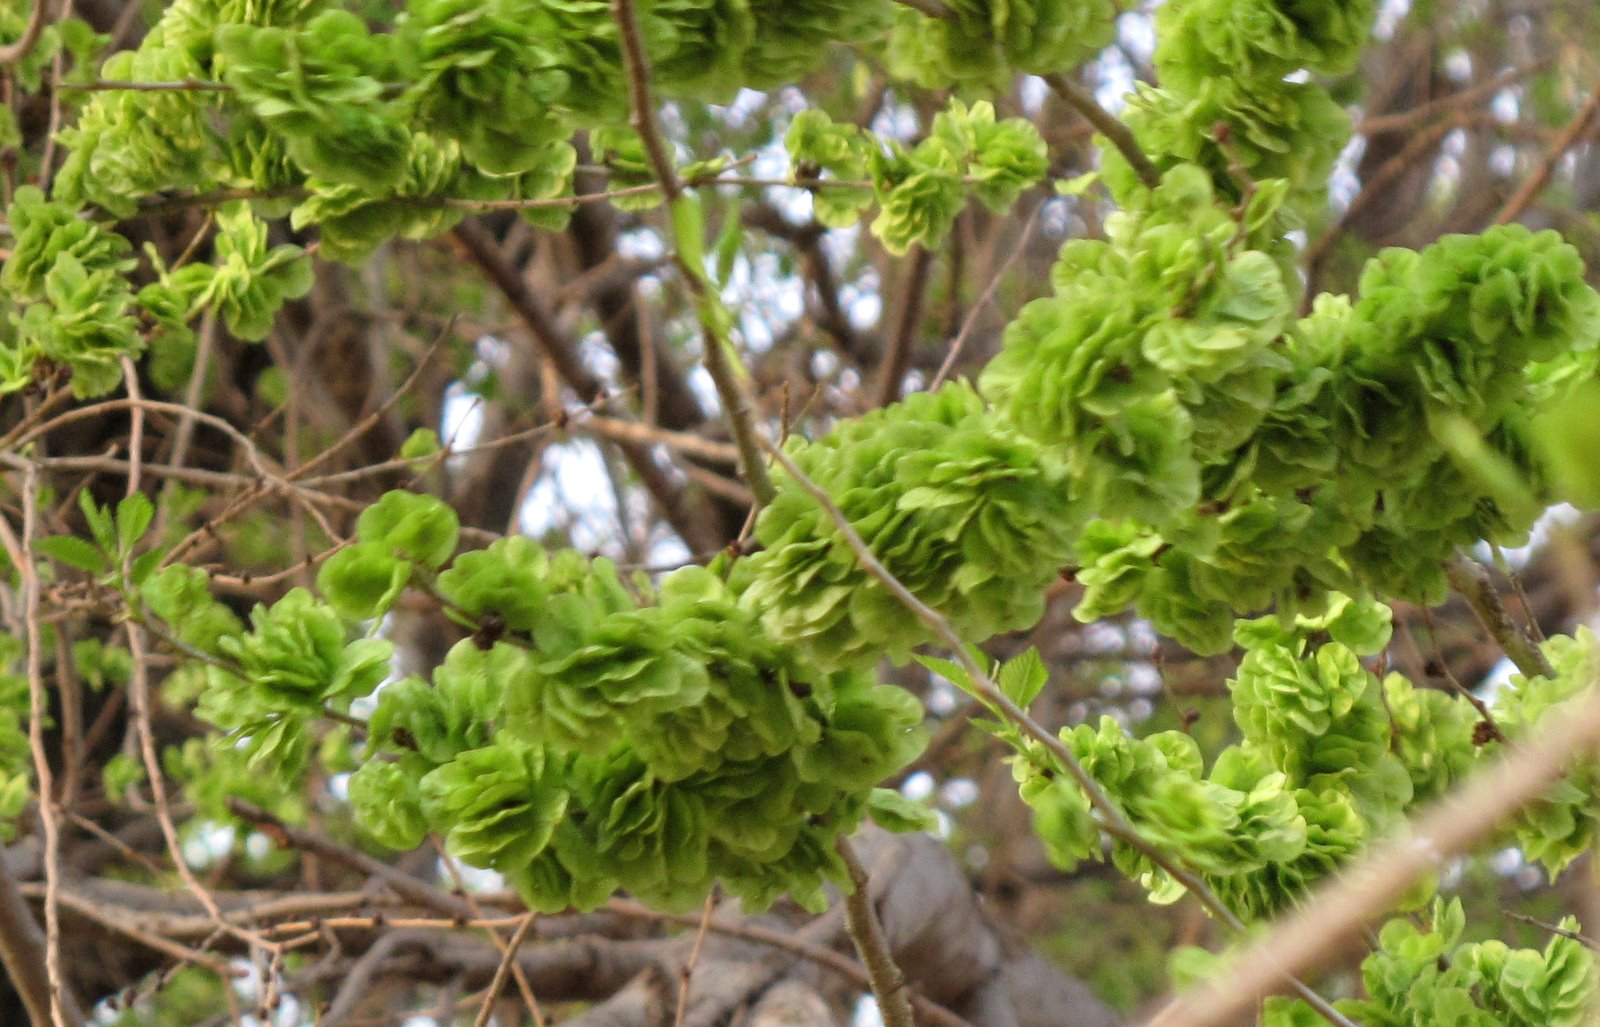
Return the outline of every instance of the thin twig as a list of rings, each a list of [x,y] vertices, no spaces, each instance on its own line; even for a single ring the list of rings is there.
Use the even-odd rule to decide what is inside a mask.
[[[0,539],[23,584],[23,631],[27,645],[27,674],[29,690],[29,742],[39,798],[39,811],[44,837],[44,865],[46,884],[44,906],[46,933],[44,949],[47,992],[46,1021],[58,1027],[68,1027],[82,1021],[75,1000],[68,994],[62,972],[59,911],[60,856],[60,825],[55,804],[54,778],[43,737],[46,704],[42,657],[41,587],[32,549],[37,530],[37,474],[31,467],[25,474],[21,500],[23,507],[23,531],[19,540],[7,520],[0,516]],[[17,969],[26,974],[29,968],[25,964]],[[7,950],[12,939],[5,939]]]
[[[1015,246],[1005,262],[991,279],[966,316],[956,336],[951,343],[946,357],[930,385],[930,389],[935,390],[944,382],[953,369],[978,318],[992,299],[1004,278],[1025,251],[1046,206],[1044,201],[1036,205],[1024,224],[1023,229]]]
[[[692,266],[682,257],[683,241],[679,239],[675,258],[690,292],[702,330],[705,363],[716,389],[741,457],[742,472],[758,505],[765,506],[777,495],[760,454],[759,436],[755,429],[751,400],[743,377],[734,365],[731,344],[720,323],[727,315],[706,279],[704,267]],[[612,0],[612,14],[619,30],[632,112],[631,123],[639,134],[665,200],[671,207],[683,202],[683,188],[657,122],[649,85],[649,72],[634,0]],[[702,241],[695,240],[696,250]]]
[[[1535,927],[1554,935],[1578,942],[1591,950],[1600,950],[1600,945],[1595,940],[1580,932],[1567,929],[1532,916],[1504,909],[1501,914],[1506,917]]]
[[[79,83],[67,82],[56,83],[55,88],[62,91],[95,92],[126,91],[135,92],[233,92],[235,87],[223,82],[187,78],[179,80],[155,81],[100,80]]]
[[[546,1027],[544,1015],[524,969],[514,957],[514,948],[500,937],[496,930],[489,929],[484,932],[492,944],[508,962],[509,969],[525,1005],[536,1027]],[[472,911],[475,918],[482,919],[484,915],[479,903],[469,890],[456,862],[435,836],[431,840],[458,893]]]
[[[537,917],[537,913],[531,912],[521,918],[507,943],[491,983],[485,993],[474,1023],[474,1027],[486,1027],[492,1013],[495,1002],[503,989],[518,950]]]
[[[774,948],[802,958],[837,973],[858,989],[871,991],[871,981],[862,964],[833,949],[805,940],[801,932],[772,930],[755,923],[726,923],[713,919],[707,926],[710,932]],[[603,908],[623,917],[697,927],[698,916],[664,913],[628,899],[614,898]],[[967,1021],[908,986],[908,992],[919,1023],[940,1027],[972,1027]]]
[[[1552,57],[1545,57],[1528,64],[1508,69],[1478,84],[1403,112],[1366,118],[1354,127],[1355,134],[1371,137],[1376,135],[1408,132],[1423,125],[1436,116],[1474,103],[1521,79],[1544,69],[1554,62]]]
[[[715,894],[708,894],[703,907],[689,956],[678,972],[678,988],[675,1013],[671,1027],[683,1027],[688,1006],[688,1001],[692,977],[702,951],[715,905]]]
[[[380,860],[315,833],[288,825],[267,811],[237,798],[227,800],[230,811],[251,823],[280,848],[292,847],[332,859],[364,875],[377,878],[402,897],[450,916],[470,920],[477,914],[471,904]]]

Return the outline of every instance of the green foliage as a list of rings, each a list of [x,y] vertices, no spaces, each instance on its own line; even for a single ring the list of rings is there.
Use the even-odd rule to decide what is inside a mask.
[[[945,87],[952,83],[991,86],[1007,81],[1017,72],[1049,75],[1074,66],[1106,46],[1114,37],[1114,20],[1123,4],[1120,0],[1021,0],[1015,3],[992,0],[957,0],[944,4],[955,16],[949,19],[931,19],[909,8],[899,9],[889,45],[892,68],[901,75],[928,87]]]
[[[969,385],[956,383],[851,421],[817,442],[792,447],[798,466],[840,504],[842,512],[891,573],[924,602],[944,614],[963,637],[975,641],[1030,624],[1042,613],[1042,591],[1068,558],[1064,543],[1073,518],[1064,471],[1044,448],[1011,431],[987,413]],[[758,518],[755,535],[766,549],[748,561],[745,600],[776,639],[799,646],[820,667],[842,667],[869,663],[884,654],[903,662],[914,647],[930,639],[929,629],[864,569],[817,501],[790,479],[779,476],[779,496]]]
[[[230,332],[246,341],[259,341],[268,335],[278,310],[287,300],[296,299],[309,292],[313,278],[310,261],[300,247],[291,245],[269,246],[267,224],[241,204],[225,208],[217,214],[218,233],[214,242],[216,266],[195,265],[200,277],[190,288],[199,287],[190,303],[216,307],[222,314]]]
[[[1464,918],[1460,900],[1436,901],[1427,931],[1404,919],[1391,920],[1380,932],[1378,949],[1362,963],[1362,979],[1367,999],[1339,1001],[1338,1008],[1358,1022],[1385,1027],[1444,1023],[1464,1027],[1570,1027],[1586,1022],[1597,979],[1594,957],[1581,941],[1557,934],[1542,950],[1510,948],[1500,941],[1463,942]],[[1308,1022],[1308,1011],[1302,1003],[1271,999],[1263,1022],[1277,1027]],[[1559,926],[1562,931],[1575,932],[1578,921],[1568,916]]]
[[[346,11],[328,9],[298,28],[268,28],[226,24],[215,33],[219,65],[236,95],[282,139],[288,155],[309,174],[328,182],[378,190],[393,185],[404,172],[409,133],[384,98],[384,83],[393,80],[392,37],[372,35],[361,19]]]
[[[318,587],[337,611],[356,620],[373,618],[390,608],[417,571],[434,571],[452,557],[458,541],[459,521],[454,511],[432,496],[397,491],[387,493],[379,502],[363,512],[357,522],[357,542],[329,557],[318,573]]]
[[[476,634],[453,648],[430,682],[411,677],[383,688],[367,727],[372,751],[351,782],[352,804],[377,841],[410,848],[429,830],[442,833],[454,855],[507,873],[536,908],[593,907],[619,887],[676,909],[698,904],[713,880],[760,906],[786,890],[808,904],[820,901],[823,881],[842,879],[829,839],[865,816],[872,786],[910,761],[921,747],[921,706],[911,695],[856,673],[826,673],[813,668],[764,632],[757,617],[713,572],[693,566],[668,575],[642,604],[622,586],[610,564],[566,551],[553,556],[523,537],[459,556],[437,579],[437,587]],[[401,525],[418,524],[392,501],[393,510],[361,525],[395,543]],[[912,811],[879,800],[876,807],[904,822]]]
[[[993,210],[1005,210],[1024,190],[1041,180],[1049,167],[1044,141],[1032,123],[1016,117],[997,121],[992,103],[983,100],[969,106],[956,99],[934,118],[931,134],[910,149],[891,139],[882,147],[856,125],[834,123],[823,111],[807,110],[797,115],[785,139],[792,158],[811,177],[843,185],[824,188],[812,194],[817,217],[824,224],[840,228],[854,223],[869,201],[865,191],[852,183],[870,180],[880,212],[870,227],[890,252],[899,256],[915,244],[935,249],[944,239],[971,192]]]
[[[558,55],[540,41],[550,39],[538,6],[517,0],[483,3],[472,0],[414,0],[397,27],[408,79],[414,81],[412,101],[423,126],[459,143],[463,156],[489,174],[506,175],[529,171],[540,163],[551,143],[564,139],[569,130],[552,105],[566,94],[570,78],[558,63]]]
[[[54,181],[53,197],[74,204],[92,203],[122,217],[134,212],[138,199],[170,190],[205,188],[211,180],[207,161],[214,138],[204,94],[178,91],[129,92],[97,93],[80,113],[75,124],[59,134],[69,153]],[[178,45],[162,45],[153,37],[137,50],[114,53],[99,70],[103,78],[136,82],[166,82],[206,78],[205,70],[188,50]]]
[[[1104,719],[1064,727],[1060,739],[1134,830],[1250,922],[1280,914],[1378,837],[1541,721],[1569,711],[1600,666],[1588,632],[1545,642],[1553,678],[1512,677],[1489,712],[1385,670],[1392,600],[1442,600],[1446,559],[1473,543],[1518,544],[1549,501],[1600,502],[1595,465],[1600,306],[1577,249],[1554,234],[1510,225],[1372,256],[1353,296],[1305,296],[1297,236],[1326,217],[1328,175],[1351,130],[1336,77],[1352,72],[1373,24],[1375,0],[1169,0],[1156,11],[1158,86],[1139,84],[1123,118],[1159,174],[1152,184],[1109,147],[1098,172],[1057,186],[1087,216],[1097,182],[1114,202],[1102,235],[1064,245],[1044,296],[1022,308],[983,374],[837,423],[788,449],[893,577],[972,645],[1034,625],[1063,572],[1083,590],[1074,614],[1085,622],[1134,614],[1200,654],[1243,649],[1229,686],[1231,744]],[[206,497],[156,507],[141,491],[106,509],[81,492],[86,532],[29,539],[47,585],[150,636],[176,662],[159,694],[216,730],[165,750],[164,770],[203,820],[233,824],[232,797],[302,820],[331,775],[349,773],[349,803],[367,842],[407,850],[436,835],[455,858],[504,873],[535,910],[593,909],[619,890],[668,910],[694,909],[717,887],[759,909],[787,894],[811,908],[846,881],[835,844],[868,816],[897,831],[937,827],[932,809],[878,786],[912,762],[924,741],[922,704],[873,673],[941,640],[857,556],[823,503],[779,470],[776,497],[753,522],[754,553],[651,577],[516,536],[464,553],[458,514],[434,496],[392,490],[358,516],[354,541],[321,560],[316,582],[239,616],[214,596],[207,568],[170,560]],[[581,152],[639,225],[667,237],[695,286],[730,285],[742,237],[736,195],[708,262],[706,183],[745,162],[702,134],[704,107],[822,71],[835,114],[868,91],[830,65],[849,46],[916,128],[878,132],[815,106],[795,113],[783,141],[818,225],[847,229],[876,207],[869,230],[888,255],[940,250],[972,198],[1001,214],[1052,173],[1052,149],[1031,121],[995,113],[1017,74],[1066,74],[1113,40],[1122,0],[945,0],[946,19],[881,0],[641,0],[636,11],[670,155],[689,190],[666,206],[630,108],[621,39],[609,0],[410,0],[400,12],[303,0],[177,0],[137,47],[108,57],[97,76],[151,87],[97,91],[75,111],[62,83],[64,166],[11,195],[0,394],[70,382],[79,400],[115,393],[134,361],[160,392],[206,382],[191,324],[204,314],[245,342],[269,337],[279,311],[312,288],[312,255],[357,264],[397,240],[437,237],[485,202],[515,205],[534,227],[565,227]],[[1437,902],[1429,931],[1403,920],[1386,926],[1346,1012],[1370,1024],[1576,1024],[1595,984],[1591,957],[1565,937],[1540,952],[1463,941],[1460,904]],[[1050,858],[1063,867],[1106,856],[1156,902],[1176,902],[1185,888],[1144,849],[1111,835],[1067,769],[1003,718],[979,723],[1011,748],[1014,773]],[[1508,823],[1501,837],[1555,877],[1594,843],[1600,775],[1587,755]],[[21,644],[0,638],[0,822],[16,820],[33,797]],[[102,39],[69,20],[10,71],[21,99],[0,116],[0,146],[22,157],[26,101],[59,55],[85,80]],[[439,665],[398,677],[384,622],[407,589],[464,630]],[[151,671],[111,636],[50,641],[92,692],[112,691]],[[101,211],[143,238],[167,232],[152,201],[216,210],[181,258],[134,250]],[[992,671],[1002,693],[1025,708],[1048,687],[1047,664],[1032,648]],[[264,515],[234,526],[231,556],[285,562],[279,523]],[[183,979],[143,1022],[182,1022],[212,982]],[[114,803],[143,784],[143,764],[125,755],[106,764],[100,780]],[[442,453],[436,432],[421,428],[399,450],[421,478]],[[256,375],[236,380],[249,402],[286,400],[283,368]],[[1263,1023],[1307,1023],[1305,1007],[1275,998]],[[923,664],[976,695],[960,665],[922,654]],[[711,288],[696,311],[708,324],[734,324]],[[0,12],[0,39],[22,31],[10,8]]]
[[[1510,822],[1510,834],[1527,857],[1545,867],[1552,879],[1592,845],[1600,812],[1600,769],[1591,758],[1572,761],[1570,765],[1548,792],[1526,807]],[[1556,675],[1553,679],[1515,674],[1497,697],[1494,710],[1497,723],[1514,739],[1545,717],[1558,718],[1600,677],[1600,654],[1594,634],[1584,626],[1572,636],[1555,636],[1542,647]]]

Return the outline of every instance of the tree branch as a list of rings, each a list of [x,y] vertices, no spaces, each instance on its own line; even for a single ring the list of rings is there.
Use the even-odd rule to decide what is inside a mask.
[[[881,367],[875,395],[875,406],[886,406],[895,402],[900,396],[903,380],[921,321],[933,257],[931,251],[917,244],[908,269],[895,330]]]
[[[1575,116],[1566,124],[1534,170],[1495,217],[1493,225],[1505,225],[1519,217],[1544,189],[1552,176],[1557,165],[1566,154],[1594,124],[1596,114],[1600,111],[1600,83],[1597,83]]]
[[[847,929],[865,966],[885,1027],[914,1027],[914,1020],[903,973],[890,952],[869,892],[869,879],[847,838],[839,837],[837,849],[851,880],[852,887],[845,899]]]
[[[45,24],[47,0],[34,0],[27,23],[21,36],[11,44],[0,48],[0,66],[9,66],[17,63],[26,58],[38,44]]]
[[[649,88],[648,67],[633,0],[612,0],[612,13],[619,30],[632,110],[631,124],[639,134],[671,212],[676,246],[675,261],[682,271],[701,325],[706,366],[713,380],[741,458],[742,469],[758,505],[769,504],[776,494],[762,458],[752,413],[752,404],[742,376],[733,364],[731,345],[720,323],[727,314],[706,280],[704,267],[694,266],[684,258],[686,240],[678,235],[688,229],[676,213],[686,197],[656,121]],[[699,253],[704,240],[693,239],[691,253]]]
[[[473,919],[477,911],[466,900],[442,890],[362,852],[340,844],[321,835],[287,825],[265,810],[237,798],[229,798],[228,803],[229,811],[253,824],[280,847],[291,847],[326,857],[342,864],[361,874],[380,880],[401,896],[420,905],[463,920]]]
[[[587,403],[604,388],[599,379],[584,365],[525,281],[481,226],[465,221],[454,230],[454,235],[481,270],[494,283],[528,327],[540,349],[563,380]],[[687,500],[687,496],[656,462],[649,448],[631,440],[615,443],[663,511],[664,516],[692,549],[718,548],[724,543],[719,534],[709,530],[714,522]]]
[[[1153,190],[1160,183],[1160,173],[1141,149],[1131,130],[1123,123],[1099,105],[1091,93],[1061,73],[1053,73],[1043,77],[1051,89],[1082,115],[1122,154],[1144,186]]]
[[[1370,919],[1392,908],[1421,876],[1442,869],[1450,860],[1491,835],[1506,817],[1540,796],[1562,773],[1568,759],[1600,740],[1600,689],[1592,686],[1580,697],[1544,717],[1536,735],[1513,747],[1499,763],[1472,776],[1463,788],[1437,803],[1408,830],[1365,855],[1301,907],[1299,912],[1235,959],[1229,970],[1216,976],[1216,983],[1183,994],[1150,1022],[1149,1027],[1209,1027],[1248,1014],[1285,974],[1310,972],[1356,938]]]
[[[1529,677],[1555,678],[1555,672],[1542,651],[1533,641],[1511,618],[1495,589],[1487,568],[1458,550],[1447,563],[1447,577],[1451,587],[1465,599],[1484,628],[1523,674]]]

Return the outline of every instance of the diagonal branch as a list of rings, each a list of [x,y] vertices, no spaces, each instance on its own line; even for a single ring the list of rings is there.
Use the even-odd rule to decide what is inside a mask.
[[[1442,870],[1452,859],[1489,836],[1507,817],[1542,794],[1562,774],[1569,757],[1593,747],[1600,738],[1600,688],[1592,687],[1542,720],[1536,735],[1513,747],[1498,764],[1471,777],[1463,787],[1437,803],[1408,830],[1370,852],[1300,907],[1301,911],[1240,955],[1213,986],[1204,986],[1183,994],[1150,1022],[1149,1027],[1208,1027],[1249,1013],[1262,998],[1272,992],[1281,974],[1309,972],[1358,936],[1369,919],[1390,910],[1422,875]]]
[[[582,402],[592,401],[604,385],[582,362],[575,347],[565,338],[533,291],[482,226],[464,221],[452,233],[484,274],[497,287],[529,329],[541,351],[563,381],[577,393]],[[672,526],[694,550],[720,548],[724,540],[712,529],[715,523],[669,475],[656,461],[648,446],[632,440],[618,440],[617,445]]]
[[[1052,73],[1044,77],[1045,83],[1095,127],[1117,149],[1132,168],[1144,186],[1153,190],[1160,182],[1160,172],[1142,150],[1129,127],[1102,107],[1090,92],[1061,73]]]
[[[34,49],[40,40],[46,20],[46,8],[49,0],[34,0],[28,20],[20,37],[12,43],[0,48],[0,66],[9,66],[24,60]]]
[[[1493,225],[1505,225],[1516,219],[1534,201],[1547,185],[1557,166],[1567,153],[1593,126],[1600,109],[1600,83],[1597,83],[1579,110],[1562,129],[1535,169],[1495,217]]]
[[[1514,623],[1494,587],[1487,568],[1458,550],[1447,563],[1447,577],[1451,587],[1465,599],[1480,622],[1520,671],[1528,677],[1554,678],[1556,674],[1545,655],[1525,632]]]

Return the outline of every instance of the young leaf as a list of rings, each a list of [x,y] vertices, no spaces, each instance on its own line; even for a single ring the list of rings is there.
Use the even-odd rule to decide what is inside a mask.
[[[1035,648],[1030,648],[1002,665],[996,677],[996,682],[1002,691],[1019,706],[1025,708],[1034,700],[1047,682],[1048,670]]]
[[[49,537],[38,541],[35,546],[38,551],[72,567],[94,574],[104,573],[108,567],[106,554],[83,538],[62,535]]]
[[[119,502],[116,509],[116,528],[119,552],[126,552],[141,538],[149,527],[154,517],[154,506],[146,495],[141,492],[136,492]]]

